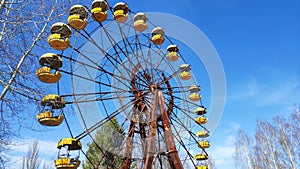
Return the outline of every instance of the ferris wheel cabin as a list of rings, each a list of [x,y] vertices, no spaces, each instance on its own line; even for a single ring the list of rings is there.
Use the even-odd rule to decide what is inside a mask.
[[[37,116],[38,121],[41,125],[48,126],[58,126],[62,123],[64,119],[63,115],[53,116],[53,113],[50,111],[44,111],[46,112],[39,113]]]
[[[195,118],[195,122],[198,124],[206,124],[208,120],[203,116],[199,116],[201,117]]]
[[[201,148],[205,148],[205,149],[210,147],[210,146],[209,142],[205,140],[206,141],[198,142],[198,147]]]
[[[165,37],[165,33],[163,29],[164,28],[158,27],[157,27],[153,29],[152,32],[152,42],[157,45],[161,45],[163,44],[165,40],[164,35]]]
[[[179,50],[178,46],[176,45],[169,45],[167,48],[167,57],[169,61],[173,62],[178,60],[179,56],[178,52]]]
[[[108,16],[107,12],[108,8],[108,5],[106,1],[104,0],[94,0],[92,3],[92,8],[91,12],[92,16],[93,19],[98,22],[102,22],[106,20]]]
[[[114,9],[114,20],[115,20],[119,23],[123,23],[127,21],[128,17],[129,8],[127,4],[122,2],[118,2],[120,3],[115,4]]]
[[[64,138],[60,140],[57,146],[58,150],[59,148],[58,157],[59,158],[54,161],[56,169],[77,169],[79,166],[81,162],[79,159],[80,151],[82,148],[81,142],[73,138]],[[74,152],[76,153],[77,151],[77,155],[74,156]]]
[[[137,13],[134,17],[134,26],[135,30],[140,31],[138,32],[142,32],[148,28],[148,20],[147,16],[143,13]]]
[[[194,156],[194,159],[198,161],[201,161],[209,159],[207,158],[209,157],[205,154],[198,154]]]
[[[201,131],[200,131],[196,133],[196,136],[200,138],[205,138],[209,137],[209,132],[205,130]]]
[[[179,68],[180,73],[181,71],[180,75],[179,75],[182,80],[189,80],[192,76],[190,72],[191,68],[191,66],[187,64],[182,64]]]
[[[193,87],[192,85],[189,89],[190,93],[189,98],[191,101],[199,101],[201,98],[200,94],[198,92],[200,91],[200,87],[195,85]]]
[[[88,24],[87,19],[88,15],[88,11],[84,6],[80,5],[75,5],[71,7],[69,12],[70,16],[68,18],[68,22],[70,26],[77,30],[83,30],[86,26]]]
[[[65,107],[65,103],[64,98],[61,97],[57,95],[53,94],[49,94],[49,95],[44,96],[42,100],[41,101],[41,105],[44,106],[49,106],[53,109],[61,109]]]
[[[56,83],[60,80],[61,76],[60,72],[57,70],[62,67],[62,59],[57,55],[53,53],[46,53],[40,57],[39,62],[42,67],[37,70],[36,73],[37,76],[40,81],[46,83],[53,84],[51,83]]]
[[[45,110],[37,115],[38,122],[42,125],[47,126],[59,126],[63,121],[64,120],[64,116],[62,114],[58,114],[57,116],[52,115],[58,110],[56,109],[61,109],[65,107],[65,104],[64,99],[59,96],[52,94],[44,96],[44,97],[41,101],[41,105],[45,107]]]
[[[201,106],[199,107],[194,110],[194,114],[195,113],[198,115],[203,115],[207,113],[206,108],[203,106]]]
[[[55,71],[54,73],[51,72],[51,68],[49,67],[44,66],[44,67],[39,68],[36,72],[36,74],[38,78],[41,82],[52,84],[52,83],[56,83],[60,80],[61,76],[61,75],[59,71]]]
[[[51,34],[48,38],[48,42],[51,47],[57,50],[64,50],[68,48],[70,44],[70,42],[69,38],[71,37],[72,33],[71,29],[67,24],[60,22],[53,24],[50,30]]]
[[[202,166],[197,166],[196,169],[208,169],[207,165],[200,165]]]
[[[47,53],[43,55],[42,55],[39,60],[39,64],[42,66],[46,66],[51,68],[52,69],[56,69],[56,70],[62,67],[62,60],[60,56],[56,54],[52,53]]]

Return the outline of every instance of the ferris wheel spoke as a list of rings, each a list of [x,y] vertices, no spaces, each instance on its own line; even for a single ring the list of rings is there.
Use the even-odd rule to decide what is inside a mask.
[[[180,71],[178,70],[174,72],[174,73],[163,79],[164,80],[157,84],[161,85],[165,83],[167,82],[165,81],[168,81],[177,75]]]
[[[73,58],[61,55],[60,56],[67,59],[68,59],[72,62],[78,63],[82,65],[82,66],[86,66],[93,69],[100,71],[109,75],[113,77],[121,77],[116,74],[110,72],[99,66],[98,65],[97,63],[93,63],[97,66],[93,66],[86,63],[80,61]],[[79,53],[86,58],[88,58],[85,54]],[[125,78],[124,80],[126,80]]]
[[[191,131],[184,126],[186,125],[182,125],[183,122],[181,122],[180,118],[174,119],[175,118],[170,118],[177,123],[181,123],[181,128],[182,127],[185,128],[187,132],[189,132],[192,139],[192,142],[196,143],[197,144],[198,144],[198,140],[195,138],[195,134]],[[206,148],[199,147],[202,151],[203,152],[207,155],[208,155],[208,154],[205,149]]]
[[[185,102],[189,104],[189,105],[196,106],[197,106],[197,107],[202,105],[201,103],[200,105],[192,101],[190,101],[188,100],[174,95],[175,99],[177,99]]]
[[[181,112],[188,118],[194,121],[194,118],[190,115],[188,114],[192,112],[190,111],[185,109],[179,106],[177,105],[179,104],[173,104],[174,107]],[[181,119],[177,117],[176,113],[172,113],[171,115],[179,119]],[[204,129],[207,130],[203,125],[199,124],[196,125],[198,125]],[[165,100],[169,100],[169,99],[165,97],[164,96]]]
[[[112,119],[113,118],[120,114],[124,109],[126,109],[134,104],[132,101],[127,102],[125,105],[124,105],[110,114],[110,115],[99,121],[90,127],[88,128],[82,133],[75,137],[75,138],[79,140],[83,138],[89,134],[94,131],[101,126]]]
[[[110,97],[102,98],[103,97],[94,99],[86,100],[78,100],[74,101],[66,102],[66,104],[83,103],[92,102],[107,101],[115,100],[117,99],[121,99],[118,97]],[[128,96],[126,97],[122,97],[125,98],[132,98],[135,96]]]
[[[178,131],[176,126],[174,126],[174,125],[171,119],[170,118],[170,122],[173,127],[174,130],[176,134],[174,134],[174,137],[183,148],[184,150],[187,154],[194,167],[196,168],[196,165],[193,160],[193,155],[191,154],[190,153],[188,150],[187,146],[185,145],[181,137],[179,132]]]
[[[88,66],[87,65],[92,68],[96,68],[98,70],[103,71],[101,72],[106,73],[112,76],[117,76],[117,75],[106,70],[102,67],[99,66],[98,63],[97,63],[89,58],[89,57],[84,54],[78,50],[77,49],[73,49],[80,54],[86,59],[90,62],[94,64],[96,67],[90,65],[82,62],[77,62],[83,65],[84,65]],[[112,62],[110,61],[111,63],[117,71],[121,73],[122,71],[118,69],[118,66]]]
[[[160,60],[156,66],[157,67],[153,70],[155,70],[154,74],[157,74],[159,70],[160,71],[164,73],[165,71],[169,66],[169,65],[168,61],[166,61],[165,57],[163,56],[165,55],[163,55]],[[162,68],[160,68],[160,67],[164,60],[165,61],[167,62],[163,62],[165,63],[165,66]]]
[[[123,36],[122,40],[124,44],[125,48],[128,54],[128,51],[127,46],[129,46],[131,51],[133,54],[139,65],[140,64],[141,64],[138,56],[140,56],[136,53],[135,52],[134,48],[132,44],[129,40],[127,36],[126,37],[125,33],[121,27],[119,23],[118,26],[121,33],[122,38]],[[145,73],[145,70],[143,66],[141,66],[142,69]],[[130,29],[127,30],[130,31]],[[143,57],[143,54],[142,55]]]
[[[90,96],[90,95],[92,96],[99,95],[99,97],[104,97],[105,95],[109,95],[119,93],[120,91],[116,92],[112,91],[107,91],[109,92],[101,92],[85,93],[71,94],[59,95],[62,97],[67,97],[82,96]],[[126,90],[128,91],[124,90],[126,91],[121,91],[122,94],[123,93],[127,93],[127,92],[129,93],[130,92],[131,94],[132,90]]]
[[[174,117],[171,116],[170,118],[180,126],[187,132],[189,133],[192,139],[191,141],[197,143],[196,134],[190,129],[185,126],[184,122],[182,122],[181,118],[180,118],[175,114],[173,114]],[[208,130],[204,127],[203,128],[204,130]]]
[[[196,123],[193,117],[191,115],[190,116],[188,112],[189,112],[191,111],[185,110],[184,109],[180,107],[175,104],[174,103],[174,107],[185,115],[186,117],[187,118],[191,120],[195,123],[195,125],[199,126],[204,129],[207,130],[202,124],[196,124]],[[181,119],[175,114],[177,113],[172,113],[171,116],[173,116],[179,119]],[[181,125],[183,125],[182,123]]]
[[[119,61],[111,55],[104,50],[106,49],[104,49],[98,45],[96,41],[91,37],[92,36],[88,34],[87,37],[86,36],[82,34],[82,35],[89,39],[89,41],[101,51],[104,56],[110,63],[114,65],[115,69],[119,71],[121,73],[123,72],[119,70],[117,65],[111,60],[114,60],[117,64],[121,65],[121,60],[120,56],[117,54],[120,60],[120,61]],[[111,38],[107,32],[106,28],[104,27],[103,27],[102,23],[99,23],[101,28],[104,30],[112,45],[115,50],[114,43],[111,42]],[[129,75],[130,70],[129,70],[125,67],[123,66],[128,74]],[[117,52],[116,49],[115,51]]]
[[[106,28],[104,27],[103,26],[101,22],[100,24],[101,26],[106,34],[106,35],[108,38],[114,50],[119,58],[120,58],[119,51],[118,53],[117,48],[119,49],[121,53],[125,56],[130,63],[132,65],[136,65],[131,60],[127,51],[126,53],[120,46],[113,38],[108,32]],[[119,65],[123,65],[122,66],[126,71],[129,77],[130,76],[131,78],[132,74],[132,70],[130,70],[124,65],[119,62]]]
[[[170,87],[174,92],[174,89],[180,89],[184,92],[188,92],[188,88],[192,86],[170,86]],[[163,88],[162,86],[161,90],[165,90],[169,88]],[[185,89],[186,89],[186,91],[182,90]]]
[[[71,72],[63,71],[65,70],[60,70],[61,72],[74,76],[85,80],[99,84],[107,87],[112,87],[121,91],[124,91],[124,89],[114,86],[110,85],[112,84],[103,83],[105,82],[96,81],[96,80],[85,77],[82,76]]]
[[[172,91],[172,93],[176,94],[177,93],[185,93],[190,91]],[[163,92],[163,94],[168,94],[168,92]]]
[[[135,32],[135,41],[137,42],[134,42],[135,44],[137,57],[141,55],[144,62],[144,64],[148,65],[146,64],[148,64],[147,58],[146,60],[145,55],[142,49],[142,46],[138,35],[136,31]],[[149,37],[148,40],[149,46],[151,45]],[[139,54],[139,50],[140,52],[140,55]]]

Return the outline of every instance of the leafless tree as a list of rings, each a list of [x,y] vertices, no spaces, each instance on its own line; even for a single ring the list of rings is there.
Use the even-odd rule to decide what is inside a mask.
[[[257,128],[255,136],[255,144],[251,143],[251,138],[244,132],[240,131],[237,135],[236,149],[235,154],[236,168],[249,169],[262,169],[266,168],[275,169],[293,169],[300,168],[300,149],[299,145],[300,141],[299,133],[300,131],[300,127],[299,123],[300,115],[299,109],[295,109],[289,118],[279,117],[275,117],[272,122],[263,121],[259,120],[257,123]]]
[[[251,149],[250,149],[253,143],[252,139],[241,129],[240,129],[237,134],[237,140],[235,144],[235,153],[234,158],[236,162],[236,168],[251,169],[253,165],[252,162],[252,156]]]
[[[42,159],[40,158],[39,147],[39,142],[40,141],[36,140],[31,144],[33,145],[29,145],[27,155],[23,157],[21,169],[52,169],[55,167],[52,165],[50,165],[45,162],[42,162]]]
[[[208,160],[208,165],[210,169],[217,169],[214,159],[210,157]]]
[[[38,81],[35,75],[35,72],[39,66],[38,61],[39,56],[51,50],[46,41],[50,31],[50,26],[54,23],[60,21],[65,22],[70,6],[77,2],[70,0],[60,0],[62,1],[52,0],[49,1],[45,0],[0,0],[0,164],[4,165],[5,159],[3,154],[6,149],[7,139],[12,136],[18,136],[19,134],[20,128],[25,127],[34,129],[33,125],[37,125],[35,118],[37,114],[38,105],[37,103],[40,99],[47,86],[44,85]]]
[[[22,169],[38,169],[40,167],[41,163],[41,159],[39,157],[39,142],[36,140],[35,140],[32,145],[33,146],[29,145],[29,146],[27,154],[24,158],[23,156],[22,166]]]

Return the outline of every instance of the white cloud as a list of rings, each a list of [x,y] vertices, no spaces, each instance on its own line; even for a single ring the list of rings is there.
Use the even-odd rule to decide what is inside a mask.
[[[9,150],[10,150],[6,155],[10,160],[12,163],[11,165],[15,168],[21,168],[22,164],[22,160],[24,156],[26,156],[29,146],[32,146],[33,142],[37,139],[30,138],[32,139],[20,139],[16,140],[9,146]],[[46,164],[53,167],[54,169],[53,161],[56,157],[58,151],[56,147],[57,143],[53,141],[45,140],[38,140],[39,142],[39,151],[41,163],[41,167],[43,167],[42,165]]]
[[[277,79],[265,79],[259,80],[255,77],[251,77],[248,81],[244,82],[241,84],[236,84],[231,90],[228,95],[228,100],[234,100],[232,101],[241,100],[251,100],[251,103],[258,106],[281,105],[290,105],[300,101],[300,78],[297,76],[291,76],[289,77],[280,77]]]
[[[279,85],[271,87],[268,89],[266,88],[265,92],[262,93],[262,97],[257,101],[259,101],[258,104],[261,105],[283,104],[287,104],[290,105],[296,102],[297,101],[299,102],[300,97],[299,92],[300,94],[300,80],[298,79],[293,79],[286,81]]]
[[[248,98],[256,95],[260,93],[259,92],[260,88],[256,78],[254,77],[250,77],[250,79],[247,83],[243,84],[240,84],[235,87],[234,88],[234,92],[229,93],[228,98],[228,99],[232,100],[236,100]]]
[[[211,147],[209,151],[209,153],[215,162],[218,169],[219,168],[226,169],[230,169],[234,168],[235,164],[233,156],[235,151],[236,134],[241,125],[235,122],[227,122],[223,128],[222,130],[218,130],[214,134]]]
[[[214,149],[211,154],[212,154],[212,156],[215,161],[216,165],[220,167],[218,167],[219,169],[222,165],[229,164],[234,164],[233,156],[234,154],[234,148],[235,150],[234,146],[226,145],[224,146],[219,146]]]
[[[22,168],[22,164],[23,156],[10,156],[11,164],[10,163],[10,168],[17,169]],[[53,160],[45,159],[40,157],[41,162],[40,167],[40,168],[44,168],[43,167],[45,164],[48,168],[55,169],[54,163]]]
[[[228,125],[226,130],[224,132],[225,134],[229,134],[236,133],[241,127],[242,126],[238,123],[234,122],[228,122],[227,125]]]
[[[33,146],[32,145],[35,140],[36,139],[18,139],[20,140],[16,140],[13,144],[9,146],[9,150],[10,149],[12,153],[27,153],[29,146]],[[57,151],[56,146],[57,146],[57,142],[46,140],[38,140],[39,142],[39,150],[40,154],[47,155],[55,155]]]

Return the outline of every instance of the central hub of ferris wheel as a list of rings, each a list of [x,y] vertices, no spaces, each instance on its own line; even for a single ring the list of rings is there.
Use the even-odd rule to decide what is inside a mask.
[[[158,157],[159,159],[162,154],[166,156],[169,162],[171,168],[183,169],[183,167],[178,154],[173,136],[169,119],[173,108],[173,101],[169,101],[168,108],[166,111],[165,100],[160,86],[157,82],[155,85],[152,81],[151,76],[145,72],[139,77],[134,76],[131,81],[132,88],[134,96],[134,106],[139,112],[138,116],[142,116],[145,115],[146,119],[146,123],[143,124],[144,121],[133,119],[131,120],[130,125],[129,131],[131,138],[135,137],[134,136],[135,132],[130,132],[135,130],[135,125],[139,125],[140,130],[136,133],[139,133],[144,142],[142,145],[144,168],[147,169],[151,169],[156,152],[156,140],[158,128],[162,130],[165,138],[163,142],[165,143],[166,149],[165,153],[160,154]],[[146,93],[136,87],[140,83],[136,83],[136,78],[144,78],[148,84],[148,89]],[[126,147],[125,154],[131,156],[132,154],[132,140],[133,139],[128,139],[126,143]],[[162,84],[166,84],[169,91],[168,93],[172,95],[172,90],[170,85],[164,74],[162,72]],[[130,168],[130,159],[125,159],[122,163],[122,168]],[[149,98],[148,94],[152,94],[152,102],[149,103]],[[161,122],[161,125],[158,125],[158,122]],[[160,110],[160,115],[157,114]]]

